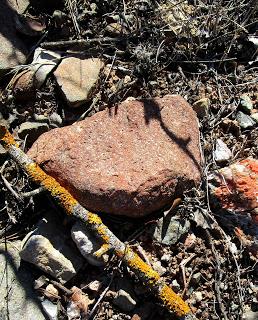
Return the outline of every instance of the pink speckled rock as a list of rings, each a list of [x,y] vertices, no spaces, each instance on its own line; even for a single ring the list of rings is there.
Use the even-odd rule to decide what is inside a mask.
[[[55,129],[43,134],[34,144],[28,153],[46,172],[54,177],[75,196],[79,202],[91,211],[98,211],[133,217],[143,216],[161,208],[165,205],[171,203],[172,199],[199,182],[201,175],[201,160],[199,144],[199,130],[196,116],[190,105],[181,96],[169,95],[161,98],[125,101],[117,107],[113,107],[98,113],[91,117],[67,127]]]

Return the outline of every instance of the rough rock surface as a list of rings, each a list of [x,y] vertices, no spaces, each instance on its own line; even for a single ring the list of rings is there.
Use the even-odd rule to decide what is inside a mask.
[[[230,150],[227,146],[221,139],[217,139],[216,142],[216,147],[214,153],[214,158],[216,162],[221,163],[219,162],[224,162],[228,160],[232,157],[232,154]]]
[[[82,59],[74,57],[69,57],[62,60],[62,61],[54,73],[57,83],[60,89],[68,104],[73,107],[78,107],[84,103],[91,99],[94,92],[99,81],[99,76],[104,64],[100,59],[96,58],[86,59]]]
[[[183,220],[181,217],[177,216],[173,216],[171,217],[167,216],[163,218],[160,218],[157,222],[156,226],[154,228],[153,238],[157,241],[163,244],[167,245],[171,245],[177,243],[183,235],[184,235],[188,232],[190,228],[190,224],[189,220]]]
[[[3,1],[0,1],[0,44],[1,42],[0,51],[0,70],[6,70],[17,65],[26,63],[26,55],[28,52],[26,47],[21,38],[17,35],[15,27],[14,19],[17,14],[17,9],[20,13],[25,9],[28,4],[28,0],[7,0]]]
[[[37,297],[35,291],[33,291],[33,283],[34,279],[31,270],[21,263],[21,260],[19,254],[19,250],[21,245],[21,241],[17,241],[10,243],[9,241],[6,248],[4,243],[0,244],[0,273],[1,277],[0,294],[0,319],[25,320],[33,320],[35,319],[42,320],[46,319],[41,310],[40,301]]]
[[[48,173],[54,177],[75,196],[82,205],[91,210],[130,216],[135,217],[143,216],[161,208],[172,200],[175,195],[199,182],[201,174],[200,164],[199,133],[196,115],[189,104],[182,97],[175,95],[169,95],[162,98],[127,101],[116,107],[102,111],[85,120],[66,127],[52,130],[40,136],[28,153]]]
[[[252,215],[254,222],[258,223],[257,213],[258,211],[258,203],[257,199],[258,187],[258,159],[246,158],[227,167],[225,167],[214,173],[209,176],[211,193],[224,209],[238,213],[249,213]]]
[[[60,281],[65,282],[69,280],[75,275],[82,265],[83,261],[75,246],[72,246],[71,242],[65,231],[54,220],[48,219],[49,220],[43,219],[37,228],[32,234],[27,236],[24,241],[24,245],[20,255],[22,259],[35,265],[45,272],[51,275]]]
[[[25,101],[34,98],[36,93],[36,82],[34,74],[34,72],[30,70],[21,73],[16,76],[13,80],[13,94],[15,98],[19,101]]]

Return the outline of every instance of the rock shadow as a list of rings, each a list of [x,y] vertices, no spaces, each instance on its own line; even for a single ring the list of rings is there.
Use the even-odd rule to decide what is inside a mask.
[[[5,319],[12,319],[11,314],[13,316],[12,305],[18,301],[12,301],[12,291],[16,289],[17,285],[23,288],[24,292],[21,297],[23,304],[24,304],[30,301],[34,304],[34,308],[40,313],[47,319],[47,315],[44,310],[39,300],[36,295],[33,291],[33,282],[35,279],[32,274],[32,273],[28,268],[27,264],[22,261],[16,256],[20,255],[12,252],[10,248],[17,250],[16,246],[12,244],[8,244],[8,249],[3,243],[0,247],[0,260],[1,264],[5,258],[5,264],[4,269],[0,277],[0,284],[2,291],[5,285],[5,295],[0,298],[4,299],[6,304],[4,308],[1,311],[1,316]],[[22,312],[23,308],[27,309],[27,305],[20,305],[19,308]],[[17,295],[16,291],[13,296]],[[20,260],[18,263],[18,258]],[[29,307],[32,308],[32,306]]]
[[[11,61],[17,61],[17,64],[21,63],[20,59],[15,49],[16,49],[23,54],[26,55],[28,54],[28,50],[25,43],[24,39],[18,35],[15,26],[15,18],[17,15],[17,13],[15,9],[13,9],[7,0],[0,0],[0,36],[6,38],[13,48],[11,55],[9,55],[8,60]],[[6,44],[1,43],[2,47]]]
[[[152,121],[150,120],[158,120],[160,124],[161,127],[171,140],[176,143],[179,147],[192,161],[194,165],[198,170],[200,173],[202,172],[201,167],[199,163],[193,154],[189,149],[188,146],[191,141],[192,140],[190,136],[188,138],[184,139],[179,137],[167,127],[162,118],[161,113],[162,108],[160,108],[160,106],[154,99],[148,100],[149,99],[144,99],[140,101],[143,103],[144,107],[144,113],[145,121],[147,125]]]

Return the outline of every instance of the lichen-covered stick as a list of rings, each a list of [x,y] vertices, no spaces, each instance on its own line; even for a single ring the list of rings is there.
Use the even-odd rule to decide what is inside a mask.
[[[8,152],[12,159],[16,161],[29,176],[33,181],[45,189],[64,210],[69,215],[71,215],[79,219],[84,222],[94,235],[101,239],[105,248],[108,246],[116,255],[124,261],[124,262],[142,281],[163,303],[163,304],[179,318],[184,319],[196,319],[192,313],[188,305],[164,282],[156,271],[155,271],[140,258],[137,254],[133,252],[131,248],[119,240],[102,222],[99,216],[90,212],[81,206],[75,198],[52,177],[48,175],[32,160],[19,148],[13,137],[4,126],[0,126],[0,143]]]

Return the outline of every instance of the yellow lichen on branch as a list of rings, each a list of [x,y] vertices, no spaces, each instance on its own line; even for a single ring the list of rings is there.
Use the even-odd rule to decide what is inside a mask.
[[[17,146],[18,148],[18,145],[13,137],[10,133],[4,126],[0,126],[0,137],[1,143],[5,149],[7,149],[11,146]]]
[[[179,316],[183,316],[190,313],[191,311],[188,305],[184,302],[182,298],[177,295],[176,293],[171,290],[171,288],[166,285],[164,285],[161,289],[159,293],[160,297],[164,304],[165,305],[171,310],[174,310],[177,315]]]
[[[74,206],[78,203],[76,199],[64,188],[52,177],[51,177],[44,172],[36,163],[31,163],[26,166],[26,171],[29,175],[32,180],[40,185],[50,192],[54,199],[56,199],[59,203],[65,210],[68,214],[72,214]]]
[[[146,286],[153,293],[162,301],[164,305],[178,317],[185,319],[196,319],[192,313],[189,307],[164,281],[156,271],[155,271],[147,264],[128,246],[122,242],[105,226],[100,218],[97,214],[89,212],[87,209],[83,208],[73,196],[52,177],[48,175],[19,148],[14,139],[5,127],[0,126],[0,143],[8,152],[11,157],[20,165],[33,181],[41,186],[50,193],[53,198],[64,210],[68,214],[80,219],[89,229],[94,235],[102,240],[103,244],[97,255],[105,253],[109,249],[113,251],[142,281]]]
[[[149,284],[153,284],[159,280],[160,280],[160,275],[155,271],[138,256],[138,254],[134,253],[131,248],[127,247],[124,254],[129,257],[128,258],[127,260],[128,262],[128,266],[134,270],[136,270],[141,273],[145,275],[146,279],[146,282],[147,280]]]

